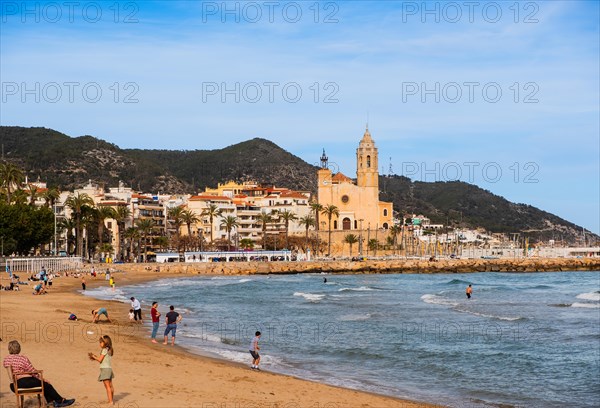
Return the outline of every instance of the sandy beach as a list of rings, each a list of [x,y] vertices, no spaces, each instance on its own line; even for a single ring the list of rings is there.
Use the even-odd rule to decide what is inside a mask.
[[[88,359],[87,352],[99,353],[98,337],[107,334],[112,337],[115,354],[113,359],[115,398],[115,406],[132,408],[141,407],[184,407],[229,408],[259,407],[314,408],[370,407],[425,408],[433,405],[408,401],[335,387],[268,372],[254,372],[247,366],[195,355],[178,346],[173,347],[150,343],[148,328],[127,320],[128,304],[96,300],[79,294],[81,279],[72,277],[56,278],[47,295],[32,296],[32,287],[22,286],[23,291],[0,291],[0,358],[6,357],[8,341],[16,339],[21,343],[23,355],[29,357],[35,367],[44,371],[44,376],[65,398],[77,398],[75,406],[90,408],[106,405],[106,394],[102,384],[97,381],[99,371],[98,363]],[[168,277],[181,277],[181,274],[146,271],[117,273],[116,278],[119,286]],[[0,377],[0,404],[1,408],[16,407],[16,399],[10,390],[6,370],[2,369]],[[91,309],[106,306],[113,321],[109,324],[103,320],[98,324],[91,323]],[[102,275],[95,279],[86,276],[88,289],[107,284]],[[25,406],[38,406],[35,398],[28,398]],[[68,320],[69,313],[75,313],[80,320],[73,322]],[[149,310],[143,309],[144,316],[149,319]],[[165,326],[161,320],[160,337]],[[3,276],[3,285],[8,280]]]

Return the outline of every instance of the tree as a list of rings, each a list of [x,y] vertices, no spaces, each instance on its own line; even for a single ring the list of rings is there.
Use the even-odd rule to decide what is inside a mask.
[[[221,227],[225,227],[226,230],[228,235],[228,251],[231,251],[231,232],[233,229],[238,227],[238,224],[237,217],[229,215],[225,217],[224,216],[220,224]]]
[[[140,238],[140,233],[137,227],[130,227],[125,231],[123,235],[125,239],[129,240],[129,258],[137,258],[137,254],[134,253],[134,245]]]
[[[298,219],[297,218],[296,214],[290,211],[286,210],[283,210],[285,211],[279,213],[279,218],[284,221],[285,229],[286,250],[287,249],[289,249],[289,225],[290,221],[294,221]]]
[[[400,234],[401,228],[399,225],[392,225],[389,229],[390,236],[392,237],[392,242],[394,254],[396,253],[397,245],[397,236],[399,232]]]
[[[60,191],[56,188],[49,188],[43,193],[42,198],[44,199],[46,208],[47,207],[54,207],[54,206],[56,202],[60,197]]]
[[[29,203],[30,205],[34,205],[36,200],[40,196],[39,189],[38,187],[32,184],[29,184],[27,188],[27,193],[29,197]]]
[[[17,204],[15,205],[23,204],[27,203],[28,197],[28,195],[26,191],[22,189],[19,188],[15,190],[13,195],[12,196],[12,203]]]
[[[328,220],[328,256],[331,256],[331,245],[332,217],[334,216],[338,217],[339,215],[339,211],[338,207],[332,204],[328,204],[330,205],[325,206],[321,212],[323,214],[327,216]]]
[[[207,216],[209,217],[210,227],[210,238],[212,244],[213,238],[213,218],[221,216],[222,211],[218,207],[217,205],[211,203],[207,208],[203,210],[201,215],[203,216]]]
[[[73,232],[76,228],[75,223],[73,218],[64,218],[58,223],[57,227],[59,231],[58,232],[65,230],[67,236],[66,247],[66,251],[69,256],[73,253],[72,249],[75,245],[75,238]]]
[[[320,224],[319,226],[320,220],[320,215],[323,210],[323,205],[319,203],[316,201],[312,201],[310,204],[311,210],[313,211],[315,220],[316,242],[317,251],[314,255],[318,255],[318,252],[321,245],[319,243],[319,236]]]
[[[175,228],[175,232],[177,240],[179,240],[180,234],[180,228],[183,222],[182,218],[182,214],[184,210],[183,206],[178,206],[173,208],[169,208],[167,214],[168,220],[172,223],[174,228]]]
[[[122,249],[123,235],[125,232],[125,225],[127,221],[131,215],[131,211],[128,206],[121,206],[123,205],[117,207],[114,214],[114,218],[116,222],[118,231],[118,236],[119,238],[117,243],[118,245],[117,254],[122,256]]]
[[[15,204],[11,205],[1,202],[0,205],[0,236],[2,236],[4,247],[4,253],[14,253],[27,255],[34,249],[50,242],[54,234],[54,216],[51,210],[45,207],[39,208],[25,204]]]
[[[315,218],[310,214],[307,215],[302,217],[298,220],[298,224],[305,227],[305,242],[306,242],[304,250],[307,252],[309,245],[309,228],[315,226]]]
[[[76,195],[74,194],[69,195],[69,196],[65,202],[65,206],[67,206],[72,211],[75,222],[76,238],[77,245],[76,248],[76,255],[83,256],[83,244],[82,223],[81,225],[82,218],[82,214],[84,207],[95,205],[92,199],[87,193],[77,193]]]
[[[358,241],[358,237],[354,234],[347,234],[344,238],[344,242],[349,244],[350,248],[350,257],[352,257],[352,250],[353,244],[357,243]]]
[[[181,219],[187,226],[187,228],[188,236],[192,237],[191,225],[196,223],[200,221],[200,220],[194,212],[188,209],[187,209],[181,212]]]
[[[8,162],[3,162],[5,163],[0,163],[0,184],[6,193],[7,199],[7,203],[10,204],[11,202],[11,192],[14,185],[18,189],[22,182],[24,178],[23,172],[20,168],[13,164]]]
[[[143,243],[144,253],[144,262],[147,262],[147,236],[151,234],[155,225],[153,219],[140,219],[136,221],[136,226],[140,234]]]
[[[243,238],[240,242],[240,247],[243,249],[251,249],[254,247],[254,243],[251,239],[247,238]]]
[[[266,231],[268,224],[272,222],[274,220],[273,219],[272,215],[266,212],[261,212],[258,219],[261,224],[262,234],[262,243],[263,249],[266,249]]]
[[[378,247],[379,245],[377,239],[373,239],[375,238],[368,240],[368,246],[370,250],[374,252],[374,256],[376,256]]]
[[[116,216],[116,211],[111,207],[105,206],[101,206],[96,209],[95,214],[96,221],[98,222],[98,226],[99,246],[102,247],[104,240],[104,231],[105,225],[104,223],[106,219],[114,219]],[[100,252],[105,252],[104,250]]]

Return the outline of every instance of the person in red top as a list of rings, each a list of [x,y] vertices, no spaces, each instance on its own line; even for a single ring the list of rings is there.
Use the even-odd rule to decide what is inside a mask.
[[[151,313],[152,322],[153,326],[151,335],[152,343],[157,343],[156,338],[155,340],[158,329],[159,325],[159,317],[161,316],[160,312],[156,309],[158,308],[158,304],[155,300],[152,304]]]
[[[21,347],[18,341],[14,340],[9,342],[8,347],[9,354],[3,359],[3,365],[7,370],[9,374],[9,379],[13,379],[13,374],[16,375],[19,388],[32,388],[41,386],[41,380],[35,375],[27,374],[36,370],[26,356],[20,355]],[[51,404],[55,407],[64,407],[72,405],[76,399],[65,399],[58,393],[50,383],[44,380],[44,396],[48,404]],[[10,388],[14,393],[14,384],[10,383]]]

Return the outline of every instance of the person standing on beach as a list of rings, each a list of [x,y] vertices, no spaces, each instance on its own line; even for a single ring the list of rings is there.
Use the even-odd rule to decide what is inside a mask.
[[[258,344],[261,335],[261,331],[256,331],[255,336],[252,340],[249,351],[253,359],[251,369],[256,370],[260,370],[258,366],[260,362],[260,357],[259,352],[260,348]]]
[[[82,290],[85,291],[86,289],[86,282],[84,277],[82,277],[81,286],[82,284]]]
[[[141,324],[142,322],[141,305],[139,301],[134,297],[130,297],[131,303],[131,307],[133,308],[134,312],[134,317],[135,321],[137,321],[139,316],[139,320]]]
[[[94,360],[100,362],[100,374],[97,381],[103,382],[107,393],[108,401],[108,405],[114,405],[113,399],[114,397],[114,388],[112,382],[114,375],[111,362],[114,351],[111,338],[107,335],[103,335],[99,340],[101,351],[100,355],[97,356],[90,352],[88,354],[90,360]]]
[[[112,289],[113,293],[115,290],[115,281],[113,277],[111,276],[109,280],[109,285]]]
[[[158,308],[158,304],[155,300],[152,304],[151,312],[152,324],[153,326],[152,330],[151,339],[152,343],[157,343],[156,339],[156,335],[158,330],[160,313],[157,308]]]
[[[466,289],[466,295],[467,299],[470,299],[472,294],[472,286],[470,283]]]
[[[174,346],[175,342],[177,324],[182,320],[182,316],[178,313],[174,311],[174,306],[170,305],[170,311],[166,315],[166,324],[167,326],[164,333],[164,345],[168,344],[168,336],[169,332],[172,332],[172,346]]]

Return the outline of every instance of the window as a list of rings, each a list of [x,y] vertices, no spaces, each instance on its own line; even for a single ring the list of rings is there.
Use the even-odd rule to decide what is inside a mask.
[[[367,168],[370,168],[371,166],[371,156],[369,155],[367,155]]]
[[[351,220],[347,217],[343,219],[343,226],[342,224],[343,230],[350,230],[351,228]]]
[[[354,229],[358,229],[357,222],[357,220],[354,220]]]
[[[337,220],[333,222],[333,229],[337,229],[338,228],[337,225]]]
[[[384,223],[383,226],[383,228],[387,230],[388,228],[388,223]]]
[[[388,211],[389,210],[385,209],[383,211],[383,216],[387,217],[388,215]]]

